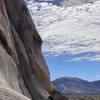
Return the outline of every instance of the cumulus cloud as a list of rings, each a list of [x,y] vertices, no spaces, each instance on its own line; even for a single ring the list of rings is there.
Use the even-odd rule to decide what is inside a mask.
[[[94,3],[96,4],[91,5],[87,4],[80,6],[70,7],[66,9],[63,8],[50,5],[43,5],[40,11],[32,13],[32,16],[35,18],[35,22],[36,22],[38,30],[44,42],[43,45],[43,49],[44,53],[52,55],[57,56],[64,54],[71,56],[73,56],[73,58],[68,60],[71,61],[78,61],[82,60],[95,61],[100,61],[100,1],[98,1]],[[41,22],[38,22],[40,18],[42,19],[41,20]],[[41,23],[41,25],[37,24],[37,23]],[[33,9],[32,6],[29,8]],[[36,20],[37,16],[39,17],[38,19],[37,18]],[[32,12],[32,10],[30,11]],[[40,27],[41,26],[41,29]],[[39,14],[39,16],[38,15]]]

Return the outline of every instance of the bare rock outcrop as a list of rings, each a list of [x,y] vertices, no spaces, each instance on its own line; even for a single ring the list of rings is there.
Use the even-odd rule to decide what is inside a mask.
[[[29,13],[29,11],[24,1],[25,0],[0,0],[0,100],[54,100],[53,98],[54,96],[55,100],[60,100],[59,97],[55,98],[55,94],[53,91],[52,94],[51,91],[52,91],[52,88],[50,80],[50,74],[48,68],[41,51],[42,40],[37,31]],[[50,95],[50,92],[51,94],[52,95],[51,97]],[[61,100],[66,100],[64,99],[63,99]],[[60,97],[61,99],[61,94]]]
[[[27,7],[24,1],[22,0],[0,0],[0,86],[5,88],[0,89],[0,97],[6,92],[7,95],[6,100],[22,100],[20,99],[13,99],[13,95],[11,99],[10,93],[14,94],[10,91],[16,91],[16,97],[18,92],[20,94],[17,98],[22,98],[20,95],[24,95],[28,97],[33,100],[48,100],[49,95],[48,91],[49,92],[51,88],[49,71],[42,54],[41,51],[42,40],[41,39],[37,31],[36,30],[34,23],[33,23]],[[5,100],[4,98],[0,98],[1,99]],[[8,89],[7,91],[4,89]],[[29,99],[24,99],[27,100]]]
[[[51,94],[54,100],[69,100],[69,99],[58,91],[54,89],[50,94]]]

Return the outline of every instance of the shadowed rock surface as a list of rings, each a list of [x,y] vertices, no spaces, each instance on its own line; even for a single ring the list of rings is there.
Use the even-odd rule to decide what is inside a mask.
[[[41,38],[38,33],[32,20],[27,7],[24,1],[22,0],[0,0],[0,100],[31,100],[29,99],[36,100],[50,100],[50,94],[52,90],[52,88],[50,80],[50,74],[46,63],[42,54],[41,49],[42,42]],[[54,100],[58,100],[60,99],[56,99]]]
[[[56,90],[53,90],[51,93],[52,97],[53,95],[54,100],[70,100],[62,94]]]

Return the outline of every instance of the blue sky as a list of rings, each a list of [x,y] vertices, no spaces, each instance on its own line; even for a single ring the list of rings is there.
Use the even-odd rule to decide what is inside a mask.
[[[67,59],[67,55],[63,55],[55,56],[49,55],[47,56],[46,54],[45,58],[47,63],[48,64],[51,75],[51,80],[57,79],[57,78],[65,76],[77,77],[85,80],[92,81],[96,80],[100,80],[100,62],[96,61],[83,61],[73,62],[69,62]]]
[[[60,77],[67,76],[77,77],[85,80],[92,81],[96,80],[100,80],[100,1],[99,1],[92,5],[85,5],[74,7],[69,7],[68,9],[64,9],[59,7],[56,8],[56,7],[49,6],[49,11],[44,5],[43,9],[46,9],[46,17],[43,16],[45,16],[45,12],[43,15],[43,13],[41,14],[44,20],[42,20],[43,22],[41,23],[47,23],[51,24],[46,26],[38,32],[40,33],[40,34],[43,40],[43,51],[45,55],[46,60],[50,70],[51,76],[51,80],[53,80]],[[54,20],[56,17],[56,21]],[[49,21],[51,22],[53,23],[49,23]],[[87,10],[88,7],[88,12]]]

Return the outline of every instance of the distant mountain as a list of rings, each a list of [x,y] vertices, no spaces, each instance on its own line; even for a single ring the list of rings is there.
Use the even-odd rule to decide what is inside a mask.
[[[100,81],[98,81],[88,82],[88,81],[77,78],[69,77],[64,77],[57,79],[52,82],[56,89],[66,95],[69,94],[99,94],[100,92]]]

